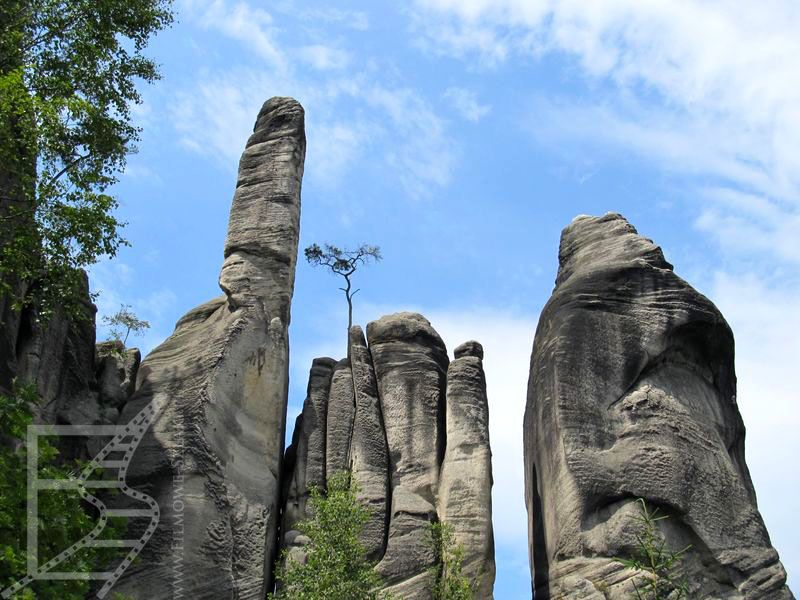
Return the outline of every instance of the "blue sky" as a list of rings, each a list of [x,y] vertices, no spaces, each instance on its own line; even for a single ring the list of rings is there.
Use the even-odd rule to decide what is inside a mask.
[[[792,461],[800,454],[800,393],[794,381],[800,355],[800,46],[800,7],[794,2],[667,1],[419,0],[409,3],[177,0],[178,24],[155,40],[149,53],[161,63],[164,80],[144,91],[145,103],[134,112],[144,136],[116,190],[132,247],[91,273],[101,315],[113,313],[123,301],[153,327],[138,343],[146,352],[168,335],[183,312],[220,293],[216,283],[238,159],[262,101],[275,95],[294,95],[306,107],[308,146],[303,194],[301,244],[328,241],[341,245],[380,244],[386,260],[359,273],[355,321],[362,324],[386,312],[412,308],[426,314],[451,348],[472,337],[485,344],[495,478],[494,512],[498,570],[497,598],[529,598],[521,432],[529,355],[538,314],[553,288],[560,230],[576,215],[619,211],[662,247],[679,274],[717,302],[736,333],[740,407],[747,427],[747,458],[767,527],[795,586],[800,576],[800,533],[796,513],[800,471]],[[335,280],[301,262],[298,269],[291,332],[292,360],[289,423],[300,409],[312,356],[344,354],[345,304]]]

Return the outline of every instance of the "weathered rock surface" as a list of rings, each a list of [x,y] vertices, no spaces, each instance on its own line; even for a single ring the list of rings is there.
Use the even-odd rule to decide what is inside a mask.
[[[350,452],[352,473],[360,488],[359,498],[369,506],[372,515],[364,527],[362,539],[370,561],[377,561],[383,556],[386,544],[387,524],[387,502],[389,491],[389,457],[382,411],[378,396],[377,383],[371,355],[362,330],[359,326],[353,326],[349,333],[349,344],[355,399],[355,412]]]
[[[138,349],[134,348],[126,349],[121,341],[110,341],[97,344],[95,368],[98,387],[102,404],[120,409],[134,392],[137,372],[142,358]]]
[[[274,98],[264,103],[240,162],[219,283],[225,294],[189,312],[178,322],[174,333],[141,363],[135,394],[126,404],[120,420],[125,421],[153,402],[161,412],[136,452],[128,474],[131,484],[154,496],[161,508],[161,523],[141,555],[141,560],[129,569],[114,590],[142,599],[172,598],[179,584],[185,597],[197,599],[262,598],[271,587],[271,568],[276,557],[285,415],[288,389],[288,331],[299,231],[300,193],[305,147],[303,107],[290,98]]]
[[[7,345],[1,352],[6,354],[0,360],[6,367],[6,372],[23,384],[33,384],[41,400],[35,408],[34,422],[45,424],[74,425],[111,425],[119,414],[108,411],[95,375],[99,360],[95,355],[95,307],[90,298],[88,280],[84,275],[82,281],[80,310],[82,314],[69,315],[57,308],[47,321],[40,319],[35,308],[28,307],[11,315],[16,324],[10,322],[2,324],[3,336],[14,337],[10,356]],[[100,440],[75,436],[65,436],[52,439],[59,451],[59,461],[90,460],[102,444]],[[0,384],[0,391],[9,391],[10,380]],[[136,369],[131,365],[131,373]]]
[[[352,371],[348,359],[343,359],[336,364],[332,376],[328,401],[326,443],[326,477],[350,469],[350,446],[355,409],[354,391]]]
[[[36,418],[41,423],[92,424],[99,423],[100,416],[94,376],[95,326],[94,321],[96,309],[89,296],[88,280],[84,275],[81,293],[83,300],[81,304],[82,318],[72,318],[58,310],[46,321],[41,321],[35,309],[25,309],[21,315],[16,344],[15,375],[19,382],[35,384],[40,397]]]
[[[304,402],[303,411],[296,424],[291,449],[287,449],[287,455],[291,452],[291,460],[287,459],[287,465],[291,461],[291,470],[285,473],[287,485],[286,499],[283,511],[283,530],[285,539],[294,536],[294,524],[308,517],[306,506],[311,488],[324,489],[326,484],[326,426],[329,396],[333,371],[336,361],[330,358],[317,358],[313,362],[310,372],[306,398]]]
[[[417,597],[422,591],[431,589],[431,576],[427,571],[434,563],[434,555],[429,542],[428,523],[436,519],[439,470],[445,450],[444,399],[448,359],[444,343],[425,318],[413,313],[399,313],[386,316],[367,325],[367,337],[375,369],[390,458],[391,503],[389,528],[386,551],[377,569],[389,585],[388,590],[403,597]]]
[[[492,470],[489,437],[489,419],[485,377],[482,364],[483,350],[479,342],[469,341],[454,350],[455,360],[450,363],[447,373],[446,402],[446,428],[447,444],[440,477],[439,500],[439,518],[453,527],[455,541],[465,549],[463,574],[478,585],[478,597],[492,599],[495,575],[494,544],[491,506]]]
[[[676,275],[658,247],[640,235],[622,216],[610,214],[602,217],[578,217],[562,232],[556,288],[541,316],[534,342],[524,428],[526,489],[533,580],[536,599],[567,598],[621,599],[630,597],[632,573],[612,559],[633,553],[638,526],[635,498],[642,498],[671,518],[659,523],[669,546],[676,550],[692,544],[682,563],[692,598],[784,599],[793,597],[785,584],[785,573],[759,514],[744,455],[744,427],[736,403],[733,336],[723,317],[711,302]]]
[[[139,361],[139,350],[125,348],[121,342],[104,342],[95,346],[95,320],[96,308],[91,299],[87,277],[83,274],[81,281],[79,313],[71,315],[57,308],[47,320],[41,319],[35,308],[26,307],[20,311],[13,310],[7,298],[0,300],[0,311],[6,310],[5,319],[0,325],[0,362],[3,366],[0,370],[0,393],[9,393],[13,387],[12,381],[15,377],[18,384],[33,386],[39,397],[34,416],[35,423],[66,425],[114,425],[117,421],[120,407],[132,393]],[[60,436],[50,440],[59,450],[58,460],[70,463],[75,459],[90,460],[105,443],[102,437]]]
[[[325,423],[314,416],[322,411],[307,400],[297,423],[292,445],[287,452],[286,465],[294,464],[290,481],[299,481],[306,471],[302,440],[311,436],[311,429],[326,426],[326,460],[328,475],[342,465],[350,469],[359,486],[361,500],[368,504],[372,513],[362,537],[369,556],[384,579],[385,589],[406,600],[424,600],[432,597],[434,557],[429,530],[430,522],[447,520],[465,551],[465,574],[483,577],[478,598],[492,598],[494,567],[491,515],[491,456],[488,433],[488,410],[480,344],[471,341],[456,350],[457,358],[449,367],[444,343],[425,318],[412,312],[386,316],[368,325],[369,348],[360,326],[352,327],[349,336],[349,359],[337,362],[332,375]],[[302,560],[304,539],[288,527],[282,542],[298,560]],[[285,513],[292,516],[294,494],[288,492]]]

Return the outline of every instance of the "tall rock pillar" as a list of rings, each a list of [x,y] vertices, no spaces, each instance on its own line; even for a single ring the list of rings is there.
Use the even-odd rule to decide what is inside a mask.
[[[122,423],[152,402],[161,412],[139,447],[127,474],[131,483],[153,496],[161,508],[161,523],[140,556],[141,560],[130,568],[114,590],[139,598],[172,599],[179,585],[184,596],[196,599],[262,599],[271,587],[279,513],[281,471],[288,386],[288,329],[298,246],[301,184],[305,151],[304,110],[295,100],[275,97],[263,105],[240,162],[219,283],[225,294],[191,311],[178,322],[174,333],[141,363],[136,394],[125,406]]]
[[[374,365],[386,434],[390,464],[390,519],[385,553],[377,568],[388,585],[388,590],[405,598],[425,598],[432,588],[433,577],[428,570],[435,562],[427,525],[436,518],[439,471],[445,447],[444,401],[448,359],[444,343],[425,318],[416,313],[396,313],[368,323],[367,336]]]
[[[492,599],[495,570],[491,507],[492,476],[488,426],[488,406],[480,343],[468,342],[455,349],[455,360],[449,364],[446,349],[439,335],[421,314],[399,313],[382,317],[367,326],[368,347],[360,326],[349,329],[349,358],[336,363],[331,359],[314,359],[309,397],[324,398],[324,386],[313,383],[316,369],[325,364],[327,409],[308,399],[296,423],[293,442],[286,454],[288,488],[284,516],[286,526],[283,541],[291,559],[303,560],[309,539],[290,526],[302,515],[298,515],[313,460],[321,464],[320,453],[303,440],[326,438],[326,445],[314,444],[325,454],[328,476],[346,464],[358,485],[358,499],[370,510],[361,537],[367,556],[381,577],[383,589],[404,600],[431,600],[439,565],[436,561],[430,524],[441,520],[450,526],[463,554],[463,574],[476,583],[476,599]]]
[[[642,236],[620,215],[608,214],[602,217],[578,217],[562,232],[556,287],[540,318],[533,349],[524,426],[525,471],[533,581],[536,599],[574,598],[623,600],[631,595],[636,574],[614,560],[636,552],[638,497],[669,518],[658,523],[668,547],[677,550],[690,546],[679,566],[688,583],[690,598],[766,599],[773,600],[793,598],[785,583],[785,573],[759,513],[744,454],[744,427],[736,402],[733,335],[715,305],[675,274],[658,246]]]
[[[446,394],[446,426],[447,446],[441,470],[439,489],[439,518],[452,527],[455,540],[464,550],[463,574],[471,581],[478,583],[476,596],[482,600],[492,599],[495,576],[494,545],[491,508],[492,470],[489,437],[489,415],[485,376],[483,369],[483,347],[477,342],[471,341],[457,347],[454,352],[455,359],[448,366]]]
[[[389,455],[381,406],[378,394],[376,377],[371,355],[361,327],[353,326],[349,332],[350,359],[354,389],[355,405],[350,452],[351,469],[360,489],[359,498],[370,508],[370,517],[364,528],[362,538],[369,560],[377,561],[384,555],[388,522],[387,505],[389,490]]]

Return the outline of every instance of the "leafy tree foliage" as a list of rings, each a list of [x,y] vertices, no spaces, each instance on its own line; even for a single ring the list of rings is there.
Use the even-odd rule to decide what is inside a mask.
[[[126,344],[128,338],[131,333],[135,335],[142,335],[150,326],[149,322],[138,318],[132,311],[130,305],[123,304],[118,312],[111,316],[104,316],[102,320],[106,325],[110,326],[110,332],[113,340],[121,341],[123,345]]]
[[[686,579],[680,575],[680,563],[684,554],[692,547],[690,545],[679,551],[673,551],[668,548],[666,538],[660,533],[658,523],[669,516],[661,514],[658,508],[650,509],[644,499],[640,498],[636,500],[640,505],[641,512],[638,518],[640,526],[637,536],[637,548],[632,559],[617,558],[616,560],[627,567],[642,573],[638,581],[634,581],[634,599],[639,600],[679,600],[688,596],[688,585]]]
[[[16,385],[11,395],[0,395],[0,590],[7,588],[27,574],[27,451],[19,442],[26,437],[27,427],[32,421],[31,405],[38,400],[34,387]],[[77,493],[63,490],[39,492],[38,504],[39,520],[39,564],[43,564],[89,533],[96,526],[96,520],[85,510]],[[34,581],[13,596],[18,600],[83,600],[91,588],[91,581],[54,581]],[[58,451],[44,438],[39,439],[39,477],[47,479],[72,479],[85,466],[77,463],[73,469],[57,464]],[[58,569],[62,571],[84,572],[99,571],[111,559],[118,556],[118,550],[111,548],[85,548]],[[125,519],[111,518],[100,538],[117,539],[124,537]]]
[[[365,524],[369,517],[369,510],[357,498],[357,485],[346,471],[332,475],[329,479],[327,493],[312,488],[309,504],[312,517],[298,524],[297,529],[311,541],[305,548],[306,556],[304,563],[295,560],[284,550],[275,572],[281,588],[272,598],[298,600],[329,600],[335,598],[346,598],[350,600],[390,600],[390,596],[377,590],[381,583],[381,579],[366,558],[366,551],[359,538]]]
[[[102,255],[112,256],[125,241],[120,234],[121,224],[113,214],[117,200],[105,193],[122,169],[139,136],[139,129],[131,124],[131,106],[141,102],[136,81],[154,82],[159,76],[156,64],[142,54],[150,38],[172,22],[171,0],[3,0],[0,4],[0,296],[12,297],[17,307],[34,302],[45,317],[54,306],[71,307],[77,303],[78,269],[92,264]]]
[[[351,279],[359,266],[367,264],[371,261],[379,262],[382,258],[379,247],[363,244],[355,250],[342,249],[326,243],[323,248],[315,243],[305,249],[304,253],[308,262],[314,266],[325,266],[334,274],[342,276],[346,282],[344,288],[339,288],[345,293],[348,305],[348,333],[352,325],[353,297],[360,289],[352,291],[352,283]]]
[[[431,544],[435,553],[436,565],[431,569],[435,576],[433,595],[434,600],[474,600],[479,582],[472,582],[462,574],[464,555],[464,550],[462,545],[456,543],[452,525],[442,522],[430,523]]]

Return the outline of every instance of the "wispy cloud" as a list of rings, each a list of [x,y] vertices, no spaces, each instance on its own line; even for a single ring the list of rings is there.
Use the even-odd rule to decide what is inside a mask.
[[[464,88],[456,87],[450,87],[444,92],[443,96],[446,101],[450,102],[457,113],[463,118],[471,122],[476,123],[491,112],[491,107],[480,103],[475,92]]]
[[[143,356],[148,353],[168,336],[174,324],[165,320],[178,300],[174,292],[166,287],[141,295],[136,284],[137,274],[131,266],[118,260],[100,262],[92,266],[89,275],[92,291],[97,294],[97,339],[102,340],[110,337],[110,329],[104,322],[104,317],[110,317],[117,313],[123,305],[130,306],[132,311],[140,318],[149,322],[150,326],[141,336],[129,338],[128,345],[139,347]]]
[[[261,102],[272,95],[292,95],[307,108],[308,156],[307,176],[327,187],[336,187],[364,154],[381,161],[412,198],[427,198],[433,189],[444,187],[449,183],[457,162],[458,150],[447,130],[447,122],[420,94],[401,84],[384,82],[369,59],[357,65],[349,49],[336,44],[298,39],[283,41],[276,23],[278,18],[244,3],[230,4],[222,0],[187,0],[193,19],[203,27],[241,43],[247,58],[237,65],[197,74],[192,83],[177,94],[172,104],[173,123],[181,136],[180,142],[190,150],[214,158],[227,169],[234,169]],[[319,19],[336,20],[345,16],[335,12],[325,12]],[[309,73],[302,65],[310,65],[316,70]],[[476,104],[473,110],[479,113],[485,108]]]
[[[746,457],[758,496],[758,503],[775,546],[779,551],[793,586],[800,571],[800,541],[795,527],[785,525],[794,522],[794,504],[791,490],[800,489],[800,470],[786,467],[776,456],[792,457],[800,455],[800,438],[796,435],[800,425],[800,412],[797,408],[797,387],[792,377],[800,352],[800,313],[797,309],[800,304],[800,285],[796,280],[779,289],[763,274],[750,273],[733,275],[718,271],[713,277],[711,294],[733,329],[736,339],[737,401],[747,428]]]
[[[408,88],[391,88],[380,85],[375,85],[365,91],[363,97],[369,105],[379,110],[392,126],[393,133],[399,133],[403,142],[399,144],[387,144],[390,149],[387,155],[389,165],[395,170],[408,191],[416,198],[428,196],[431,187],[443,187],[448,184],[458,155],[452,141],[446,131],[446,122],[436,114],[429,104],[420,95]]]
[[[146,180],[152,183],[161,185],[163,183],[163,179],[160,174],[159,174],[150,167],[142,162],[134,160],[129,160],[126,165],[123,174],[124,177],[133,179]]]
[[[800,9],[790,0],[774,0],[765,3],[678,1],[668,2],[640,2],[636,0],[611,0],[599,3],[516,0],[416,0],[415,27],[426,48],[474,60],[475,55],[488,64],[510,60],[513,56],[538,57],[550,54],[571,57],[581,77],[592,85],[591,98],[586,94],[554,101],[535,97],[532,120],[540,135],[561,136],[613,145],[679,173],[721,178],[720,185],[758,195],[794,220],[800,207],[800,82]]]
[[[230,4],[223,0],[184,0],[184,13],[195,19],[204,28],[218,31],[246,45],[249,50],[257,54],[271,66],[283,73],[287,68],[287,58],[275,42],[277,32],[271,14],[261,8],[254,8],[244,2]]]
[[[179,91],[170,109],[173,124],[180,136],[180,143],[190,150],[213,158],[226,169],[235,170],[246,140],[251,132],[261,101],[277,93],[278,85],[272,77],[253,70],[252,69],[231,69],[228,73],[209,73],[199,74],[198,81],[189,88]]]
[[[333,24],[338,24],[357,31],[367,31],[370,26],[369,16],[365,11],[347,10],[331,7],[321,7],[305,8],[298,6],[293,2],[289,2],[281,8],[283,13],[290,12],[296,15],[305,21],[318,22]]]
[[[770,259],[774,258],[796,265],[800,265],[800,239],[797,234],[800,229],[800,211],[788,206],[781,206],[761,195],[757,195],[722,187],[700,190],[706,202],[696,220],[696,226],[705,233],[715,239],[731,254],[739,258],[761,256]]]
[[[301,60],[307,63],[314,68],[321,71],[332,70],[339,70],[343,69],[349,65],[350,59],[349,53],[338,48],[321,44],[314,44],[301,47],[296,51]]]

